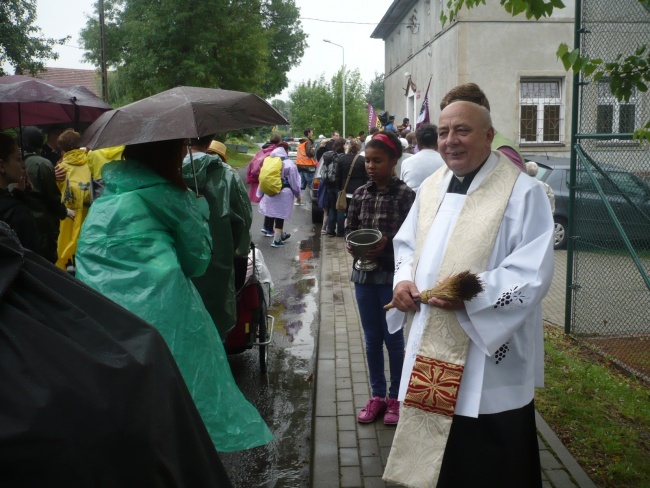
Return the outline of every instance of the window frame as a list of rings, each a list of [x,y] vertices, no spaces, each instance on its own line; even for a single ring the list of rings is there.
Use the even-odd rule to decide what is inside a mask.
[[[519,112],[518,116],[519,130],[519,146],[546,145],[564,145],[564,133],[566,108],[565,83],[565,78],[560,76],[521,76],[519,82]],[[523,97],[524,86],[530,83],[557,83],[557,97]],[[559,106],[559,113],[557,119],[557,138],[554,140],[545,140],[546,133],[544,124],[545,120],[545,108]],[[535,127],[535,140],[525,140],[522,128],[523,119],[522,114],[524,107],[535,107],[536,112]]]
[[[634,133],[635,128],[640,126],[640,100],[638,95],[638,91],[634,88],[628,101],[618,101],[611,92],[609,78],[601,78],[597,83],[596,117],[595,122],[595,129],[597,133],[602,134],[614,135],[621,134],[629,134]],[[631,132],[620,132],[621,114],[621,109],[626,106],[634,106],[634,118]],[[601,132],[599,129],[599,123],[598,112],[601,107],[612,106],[611,123],[610,132]]]

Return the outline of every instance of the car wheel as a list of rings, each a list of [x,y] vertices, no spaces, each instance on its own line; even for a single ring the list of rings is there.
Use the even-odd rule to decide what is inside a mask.
[[[568,235],[568,228],[566,219],[559,217],[554,217],[554,249],[564,249],[566,246]]]
[[[323,211],[316,203],[312,202],[312,207],[311,211],[312,219],[312,223],[316,224],[317,223],[322,223],[323,217]]]

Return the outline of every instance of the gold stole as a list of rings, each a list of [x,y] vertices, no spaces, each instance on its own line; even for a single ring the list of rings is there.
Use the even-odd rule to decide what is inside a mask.
[[[436,486],[451,425],[468,349],[469,338],[460,325],[455,312],[429,306],[422,339],[410,378],[406,396],[401,406],[400,418],[384,474],[382,479],[415,488]],[[494,152],[499,158],[496,166],[486,177],[477,189],[468,195],[453,230],[440,266],[438,280],[468,269],[479,274],[486,270],[512,189],[521,171],[508,159],[499,152]],[[436,173],[424,182],[420,189],[418,223],[414,253],[413,277],[427,236],[441,204],[440,186],[450,171],[446,169]]]

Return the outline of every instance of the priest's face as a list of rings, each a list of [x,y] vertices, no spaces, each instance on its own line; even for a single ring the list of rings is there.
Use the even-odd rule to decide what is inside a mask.
[[[489,155],[494,134],[489,113],[485,108],[471,102],[459,101],[447,106],[440,115],[438,131],[438,150],[447,165],[456,176],[464,176],[477,168],[486,160]]]

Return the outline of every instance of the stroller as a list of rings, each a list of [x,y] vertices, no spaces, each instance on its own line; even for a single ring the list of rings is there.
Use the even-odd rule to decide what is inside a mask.
[[[271,342],[274,326],[274,317],[268,314],[268,308],[271,303],[271,292],[272,282],[261,252],[251,243],[248,258],[235,259],[235,281],[237,301],[237,324],[228,334],[224,346],[227,354],[237,354],[258,346],[261,373],[267,373],[268,347]]]

